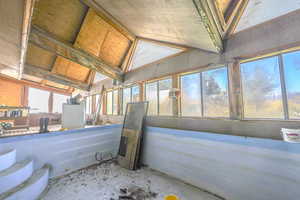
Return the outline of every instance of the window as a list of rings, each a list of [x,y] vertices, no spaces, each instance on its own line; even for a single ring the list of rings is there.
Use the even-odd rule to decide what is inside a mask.
[[[145,87],[145,94],[146,99],[149,103],[148,110],[148,114],[151,115],[157,115],[158,113],[158,96],[157,92],[158,86],[157,82],[153,82],[151,83],[147,83]]]
[[[300,51],[296,51],[298,52],[293,52],[285,54],[283,54],[283,61],[285,82],[286,86],[289,116],[290,119],[300,119]]]
[[[132,102],[138,102],[140,98],[140,95],[139,86],[135,86],[133,87],[132,88]]]
[[[181,115],[184,116],[201,116],[201,82],[200,73],[193,73],[195,74],[190,74],[181,76]]]
[[[119,89],[113,91],[113,110],[112,108],[113,111],[113,115],[118,115],[118,90]]]
[[[47,91],[34,88],[29,88],[29,106],[32,110],[29,111],[32,113],[47,113],[48,111],[49,98],[50,92]]]
[[[135,85],[137,86],[128,87],[123,89],[123,102],[122,106],[123,108],[123,112],[121,113],[125,114],[126,113],[126,109],[127,103],[132,102],[138,102],[140,98],[139,87],[139,86]]]
[[[206,71],[202,73],[203,79],[202,77],[203,85],[203,104],[204,116],[211,117],[229,117],[229,108],[228,87],[228,83],[227,68],[222,68],[214,70]]]
[[[107,92],[107,98],[106,96],[107,100],[107,114],[110,115],[118,115],[118,100],[119,102],[118,97],[119,99],[118,93],[118,89],[115,90]]]
[[[166,80],[161,80],[157,83],[159,83],[159,115],[167,116],[168,115],[172,115],[172,102],[170,97],[169,96],[170,90],[172,87],[172,80],[170,79],[164,79]]]
[[[59,94],[54,93],[53,96],[53,113],[62,113],[62,111],[63,103],[67,103],[67,99],[70,97],[65,95]]]
[[[107,92],[107,113],[108,115],[112,115],[113,111],[112,112],[112,107],[113,103],[112,105],[113,99],[113,92],[111,91],[109,92]]]
[[[181,116],[199,117],[203,116],[208,117],[229,117],[229,107],[228,86],[228,82],[227,67],[202,72],[184,75],[180,77],[181,83]]]
[[[272,57],[258,60],[241,64],[241,73],[243,93],[244,111],[244,118],[283,118],[284,116],[282,97],[281,85],[280,78],[279,61],[277,55],[276,57]]]
[[[131,102],[131,88],[124,88],[123,91],[123,114],[127,113],[126,112],[126,109],[127,103]]]
[[[92,96],[88,96],[87,98],[86,96],[86,106],[85,104],[86,108],[85,106],[86,110],[86,114],[89,115],[92,113]]]
[[[172,88],[172,80],[170,79],[163,79],[165,80],[161,80],[153,82],[147,83],[145,87],[145,91],[146,95],[145,96],[147,101],[149,101],[149,105],[148,112],[149,115],[172,115],[172,102],[169,96],[170,89]]]
[[[98,113],[100,114],[104,113],[102,112],[103,106],[102,107],[103,104],[102,99],[99,98],[101,98],[101,95],[100,94],[96,94],[95,97],[95,104],[96,112],[100,112]],[[99,100],[100,100],[100,104],[99,105]]]

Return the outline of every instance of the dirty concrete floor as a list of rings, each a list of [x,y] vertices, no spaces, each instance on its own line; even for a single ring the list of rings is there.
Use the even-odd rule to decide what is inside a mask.
[[[41,199],[46,200],[116,200],[123,199],[119,196],[124,196],[124,190],[135,188],[149,194],[148,197],[139,199],[140,200],[163,200],[166,195],[174,194],[181,198],[179,200],[218,200],[221,199],[197,188],[193,187],[175,179],[155,171],[145,168],[143,168],[137,171],[130,171],[122,168],[118,165],[114,163],[107,163],[100,165],[96,165],[76,172],[58,179],[51,180],[48,193]]]

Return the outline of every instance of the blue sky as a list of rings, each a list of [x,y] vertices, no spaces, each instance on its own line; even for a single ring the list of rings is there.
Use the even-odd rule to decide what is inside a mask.
[[[262,68],[267,75],[272,77],[273,83],[275,83],[277,87],[274,88],[273,94],[281,94],[280,80],[279,69],[279,61],[277,56],[273,56],[275,57],[271,57],[250,62],[244,63],[241,66],[242,77],[248,77],[252,75],[257,68]],[[288,92],[291,93],[300,92],[300,51],[296,51],[298,52],[294,52],[283,54],[284,69],[286,86]],[[199,99],[200,88],[199,86],[200,82],[199,73],[195,73],[197,74],[192,74],[183,76],[181,80],[182,82],[182,88],[187,88],[183,91],[191,98]],[[211,70],[203,72],[203,75],[208,75],[213,77],[218,83],[222,90],[226,90],[228,82],[227,77],[227,72],[226,68],[219,68],[221,69]]]
[[[200,73],[196,73],[194,74],[186,75],[181,78],[181,83],[185,93],[187,95],[192,99],[196,99],[200,98]],[[215,79],[222,91],[226,91],[227,89],[228,82],[227,79],[227,72],[226,68],[218,68],[220,69],[211,70],[203,72],[203,76],[211,76]]]
[[[300,51],[298,51],[296,52],[288,53],[283,55],[284,66],[285,76],[286,85],[288,92],[300,92]]]
[[[287,91],[292,93],[296,92],[300,92],[300,51],[296,51],[298,52],[293,52],[285,54],[283,54],[283,64],[284,62],[283,68],[284,66],[285,79]],[[266,74],[266,76],[268,75],[272,77],[274,83],[278,84],[277,90],[280,90],[275,92],[281,92],[280,84],[279,63],[278,58],[279,57],[275,56],[273,57],[267,58],[245,63],[241,65],[242,77],[248,76],[252,74],[255,70],[257,68],[263,68]]]

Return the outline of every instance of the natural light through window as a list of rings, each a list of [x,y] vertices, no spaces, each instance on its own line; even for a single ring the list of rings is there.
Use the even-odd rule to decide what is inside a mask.
[[[159,83],[159,115],[165,116],[172,115],[172,102],[170,97],[169,96],[170,90],[172,87],[172,80],[170,79],[164,79],[166,80],[161,80],[157,83]]]
[[[70,97],[65,95],[59,94],[54,93],[53,96],[53,113],[62,113],[62,111],[63,103],[67,103],[67,99]]]
[[[193,73],[195,74],[190,74],[181,76],[181,94],[182,92],[181,99],[181,115],[184,116],[201,116],[201,82],[200,73]]]
[[[284,70],[286,87],[287,93],[288,104],[289,114],[290,119],[300,119],[300,51],[289,53],[283,55]]]
[[[29,107],[31,108],[30,112],[33,113],[46,113],[48,112],[48,108],[49,98],[50,92],[47,91],[34,88],[29,88]]]
[[[283,118],[284,116],[282,98],[281,84],[280,79],[279,64],[278,57],[272,57],[245,63],[241,64],[242,87],[243,89],[244,115],[245,118]]]
[[[112,91],[108,92],[107,93],[107,102],[106,100],[107,104],[106,102],[107,106],[107,113],[108,115],[112,115],[112,104],[113,106],[112,102],[113,100],[112,99],[113,95]]]
[[[153,82],[151,83],[147,83],[145,87],[146,97],[146,99],[149,103],[148,111],[148,115],[157,115],[158,113],[158,98],[157,91],[158,87],[157,82]]]
[[[228,91],[228,87],[227,68],[221,68],[213,70],[202,72],[203,90],[203,104],[204,116],[207,117],[229,117],[229,106]]]

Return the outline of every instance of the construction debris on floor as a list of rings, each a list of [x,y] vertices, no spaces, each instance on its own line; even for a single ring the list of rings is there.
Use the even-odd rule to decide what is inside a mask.
[[[50,181],[49,190],[47,194],[41,199],[46,200],[163,200],[168,195],[176,195],[181,200],[219,200],[220,198],[194,187],[155,171],[145,168],[135,171],[130,171],[120,167],[120,166],[113,162],[109,163],[105,163],[101,165],[96,165],[78,171],[63,177],[54,179]]]

